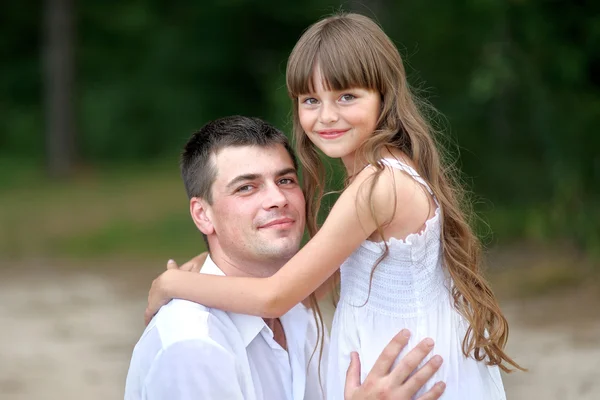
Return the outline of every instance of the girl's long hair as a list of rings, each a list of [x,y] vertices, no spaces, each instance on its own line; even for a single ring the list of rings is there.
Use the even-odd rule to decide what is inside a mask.
[[[318,230],[317,216],[325,186],[324,168],[318,152],[301,127],[298,114],[298,96],[314,92],[313,74],[316,66],[320,69],[324,87],[336,91],[362,87],[381,93],[382,107],[376,131],[359,147],[356,158],[377,168],[370,185],[374,184],[385,168],[380,162],[383,152],[390,147],[398,148],[411,159],[419,173],[431,188],[441,208],[442,243],[444,264],[453,282],[452,293],[455,308],[470,324],[462,344],[464,356],[472,355],[478,361],[486,360],[489,365],[497,365],[505,371],[511,371],[507,366],[523,369],[504,352],[508,334],[508,324],[489,285],[481,274],[481,244],[471,227],[472,210],[455,170],[442,158],[434,137],[434,131],[425,118],[435,116],[435,110],[426,102],[417,100],[409,87],[401,58],[397,48],[377,24],[367,17],[356,14],[338,14],[315,23],[302,36],[294,48],[288,61],[286,74],[288,93],[293,103],[293,133],[298,155],[303,167],[303,181],[307,205],[307,223],[311,238]],[[381,224],[377,230],[383,238],[383,230]],[[387,244],[381,259],[388,254]]]

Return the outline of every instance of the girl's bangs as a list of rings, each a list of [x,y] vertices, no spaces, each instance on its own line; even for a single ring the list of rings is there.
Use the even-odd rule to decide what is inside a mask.
[[[306,43],[301,49],[296,49],[289,62],[287,80],[289,93],[292,98],[315,91],[314,72],[316,66],[320,69],[323,87],[327,90],[339,91],[354,88],[363,88],[372,90],[381,91],[381,79],[373,49],[369,49],[364,46],[357,46],[357,42],[345,36],[342,40],[320,40],[315,43]]]

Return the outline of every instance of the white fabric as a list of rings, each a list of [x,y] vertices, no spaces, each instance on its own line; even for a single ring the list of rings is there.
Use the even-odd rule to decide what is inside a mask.
[[[394,335],[404,328],[410,329],[412,335],[408,345],[399,357],[404,355],[425,337],[432,337],[436,343],[434,349],[424,362],[437,353],[444,358],[443,366],[415,397],[419,396],[440,380],[447,384],[442,400],[471,400],[506,399],[498,366],[490,367],[462,354],[462,343],[468,324],[453,307],[450,293],[451,281],[444,272],[441,242],[440,210],[438,205],[434,216],[426,222],[425,230],[418,234],[411,234],[404,240],[392,239],[388,241],[389,253],[376,268],[371,283],[370,278],[373,267],[384,249],[384,244],[366,241],[341,265],[341,291],[340,302],[334,316],[329,353],[328,386],[328,400],[343,399],[343,388],[351,351],[358,351],[361,362],[361,380],[365,379],[378,356]],[[431,190],[413,168],[394,159],[386,159],[382,162],[389,167],[402,170],[421,184],[432,194]]]
[[[149,324],[134,349],[126,383],[125,400],[168,400],[228,399],[262,400],[281,399],[323,399],[317,372],[319,355],[318,349],[309,366],[309,361],[317,340],[316,325],[311,312],[301,305],[296,306],[281,318],[288,346],[287,352],[274,340],[273,333],[262,318],[211,309],[189,301],[175,299],[161,309]],[[208,256],[201,273],[224,275]],[[321,368],[326,372],[326,359]],[[322,379],[323,388],[326,382]]]

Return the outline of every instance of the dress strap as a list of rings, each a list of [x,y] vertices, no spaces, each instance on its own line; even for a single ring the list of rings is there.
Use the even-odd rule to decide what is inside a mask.
[[[388,166],[394,168],[404,171],[416,181],[425,187],[432,196],[434,195],[430,187],[427,183],[418,173],[414,168],[407,164],[397,159],[393,158],[385,158],[378,160],[383,164]]]

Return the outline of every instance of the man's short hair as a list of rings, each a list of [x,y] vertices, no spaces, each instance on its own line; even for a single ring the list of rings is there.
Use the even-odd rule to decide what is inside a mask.
[[[293,162],[295,169],[299,168],[293,151],[289,144],[287,137],[280,130],[260,119],[241,116],[231,116],[209,122],[191,136],[181,153],[180,166],[182,176],[188,197],[199,197],[212,204],[212,186],[217,174],[216,167],[210,157],[225,147],[257,146],[262,147],[271,147],[277,145],[283,145]]]

